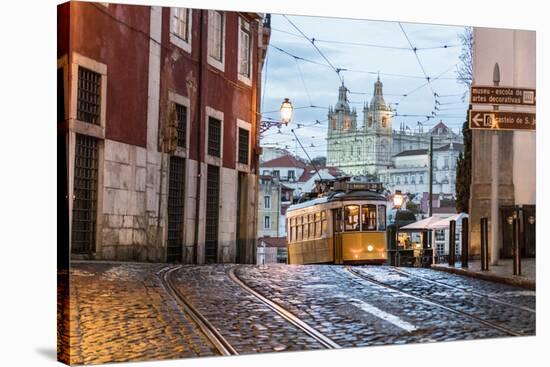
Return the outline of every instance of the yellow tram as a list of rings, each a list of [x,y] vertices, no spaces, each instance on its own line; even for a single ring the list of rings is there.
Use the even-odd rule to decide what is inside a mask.
[[[386,209],[388,201],[382,193],[382,185],[378,183],[354,182],[336,182],[333,188],[328,194],[300,203],[290,206],[286,212],[288,233],[287,242],[289,264],[319,264],[324,263],[333,264],[356,263],[383,263],[387,261]]]

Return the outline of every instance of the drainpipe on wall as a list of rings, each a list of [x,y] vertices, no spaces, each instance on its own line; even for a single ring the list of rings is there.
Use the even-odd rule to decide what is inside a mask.
[[[206,85],[205,80],[205,72],[204,74],[205,63],[204,30],[206,26],[204,20],[204,10],[199,10],[200,21],[199,22],[199,43],[200,47],[199,58],[199,73],[198,80],[199,78],[198,96],[197,96],[199,103],[199,120],[197,126],[198,131],[197,152],[197,181],[196,188],[195,223],[193,250],[193,263],[198,265],[198,251],[200,208],[200,198],[202,170],[201,161],[202,145],[201,128],[204,121],[204,96],[203,89]]]

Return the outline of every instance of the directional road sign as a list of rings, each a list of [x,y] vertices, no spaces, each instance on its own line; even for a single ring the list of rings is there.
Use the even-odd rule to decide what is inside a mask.
[[[484,86],[472,86],[470,94],[470,104],[511,105],[534,106],[536,105],[536,93],[535,89],[518,88],[508,87]]]
[[[536,117],[535,113],[512,112],[498,111],[475,111],[469,110],[469,124],[471,129],[507,130],[536,130]]]

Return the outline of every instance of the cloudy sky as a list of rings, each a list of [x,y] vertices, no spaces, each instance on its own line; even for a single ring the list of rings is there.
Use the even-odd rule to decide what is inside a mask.
[[[350,92],[349,99],[352,107],[356,107],[358,114],[358,126],[362,126],[362,110],[365,100],[370,101],[378,73],[383,84],[386,103],[391,103],[397,115],[393,119],[393,128],[398,130],[401,123],[405,123],[412,131],[419,128],[418,122],[422,122],[425,131],[441,120],[455,131],[460,129],[466,115],[467,103],[462,100],[467,88],[456,82],[456,68],[461,50],[459,35],[465,31],[462,27],[407,23],[361,20],[296,16],[285,16],[274,14],[272,18],[272,31],[267,60],[264,66],[262,103],[263,119],[280,119],[278,110],[284,97],[289,98],[296,109],[291,126],[281,128],[281,133],[275,127],[263,134],[262,145],[287,148],[292,152],[304,157],[304,153],[295,140],[289,128],[293,128],[311,157],[326,155],[327,107],[336,103],[341,81],[329,62],[337,69],[348,69],[339,72]],[[310,39],[315,37],[315,44],[325,56],[327,61],[300,32]],[[409,41],[416,49],[420,64],[411,48]],[[432,81],[427,84],[424,72]],[[427,119],[433,112],[437,113],[434,118]],[[434,91],[440,97],[434,99]]]

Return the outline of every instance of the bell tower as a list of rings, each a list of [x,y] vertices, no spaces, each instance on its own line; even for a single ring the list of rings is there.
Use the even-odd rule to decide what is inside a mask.
[[[363,117],[365,129],[367,137],[367,145],[369,150],[367,158],[368,168],[369,173],[377,174],[379,170],[390,164],[392,147],[392,113],[391,109],[384,99],[383,92],[383,84],[378,76],[377,80],[374,85],[374,89],[373,96],[369,105],[365,104]]]

